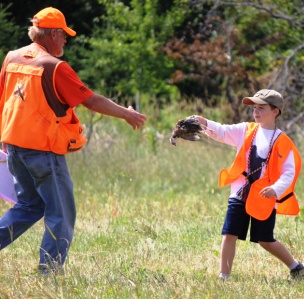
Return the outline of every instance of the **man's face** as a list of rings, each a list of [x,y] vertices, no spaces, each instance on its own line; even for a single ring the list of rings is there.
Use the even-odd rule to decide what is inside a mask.
[[[62,57],[64,53],[64,47],[66,43],[66,41],[67,35],[63,29],[54,29],[53,41],[54,43],[53,47],[53,51],[52,55],[58,57]]]

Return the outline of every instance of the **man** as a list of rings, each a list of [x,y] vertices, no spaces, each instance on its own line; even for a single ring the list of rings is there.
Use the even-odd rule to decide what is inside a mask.
[[[41,218],[44,217],[45,229],[40,250],[39,270],[43,273],[60,272],[64,263],[73,238],[76,213],[73,191],[73,186],[65,159],[65,154],[80,150],[86,142],[86,138],[82,134],[82,128],[73,108],[80,104],[93,111],[103,114],[123,119],[136,130],[145,124],[146,117],[136,111],[132,107],[126,108],[117,104],[103,96],[95,93],[86,87],[80,80],[72,68],[65,62],[58,59],[64,52],[63,48],[66,42],[66,35],[75,36],[76,32],[67,26],[64,15],[58,10],[51,6],[40,11],[33,17],[31,26],[28,33],[33,43],[20,49],[9,52],[3,63],[0,78],[0,136],[4,152],[8,152],[8,166],[16,181],[15,186],[18,202],[14,207],[8,210],[0,220],[0,249],[4,248],[10,244]]]

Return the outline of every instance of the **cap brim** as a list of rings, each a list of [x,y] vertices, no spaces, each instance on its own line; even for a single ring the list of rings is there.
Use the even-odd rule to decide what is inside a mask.
[[[75,31],[68,27],[64,28],[61,28],[70,36],[75,36],[76,35],[76,31]]]
[[[259,98],[255,97],[245,97],[247,98],[243,98],[242,103],[246,105],[252,105],[259,104],[261,105],[268,104],[268,103],[264,101]]]

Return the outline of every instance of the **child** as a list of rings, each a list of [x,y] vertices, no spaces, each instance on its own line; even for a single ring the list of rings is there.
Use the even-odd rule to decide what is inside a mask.
[[[281,94],[273,90],[262,89],[252,97],[247,97],[242,100],[243,104],[253,106],[253,116],[256,123],[242,123],[230,125],[224,125],[206,119],[200,116],[196,116],[202,125],[207,127],[215,132],[214,140],[237,147],[237,154],[235,160],[230,168],[221,171],[219,185],[222,186],[230,184],[231,188],[226,216],[222,231],[221,260],[219,277],[223,279],[229,279],[235,254],[237,238],[245,241],[250,221],[250,241],[256,243],[283,262],[288,267],[293,278],[304,278],[304,268],[303,264],[295,260],[286,247],[274,238],[274,232],[276,213],[291,215],[298,215],[299,207],[294,192],[294,187],[301,168],[301,158],[295,144],[276,125],[275,119],[281,114],[283,107],[283,99]]]

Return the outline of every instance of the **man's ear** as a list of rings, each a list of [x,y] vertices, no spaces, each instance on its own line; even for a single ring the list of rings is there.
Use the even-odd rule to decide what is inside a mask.
[[[57,33],[56,29],[52,29],[51,32],[51,36],[53,40],[55,38]]]

